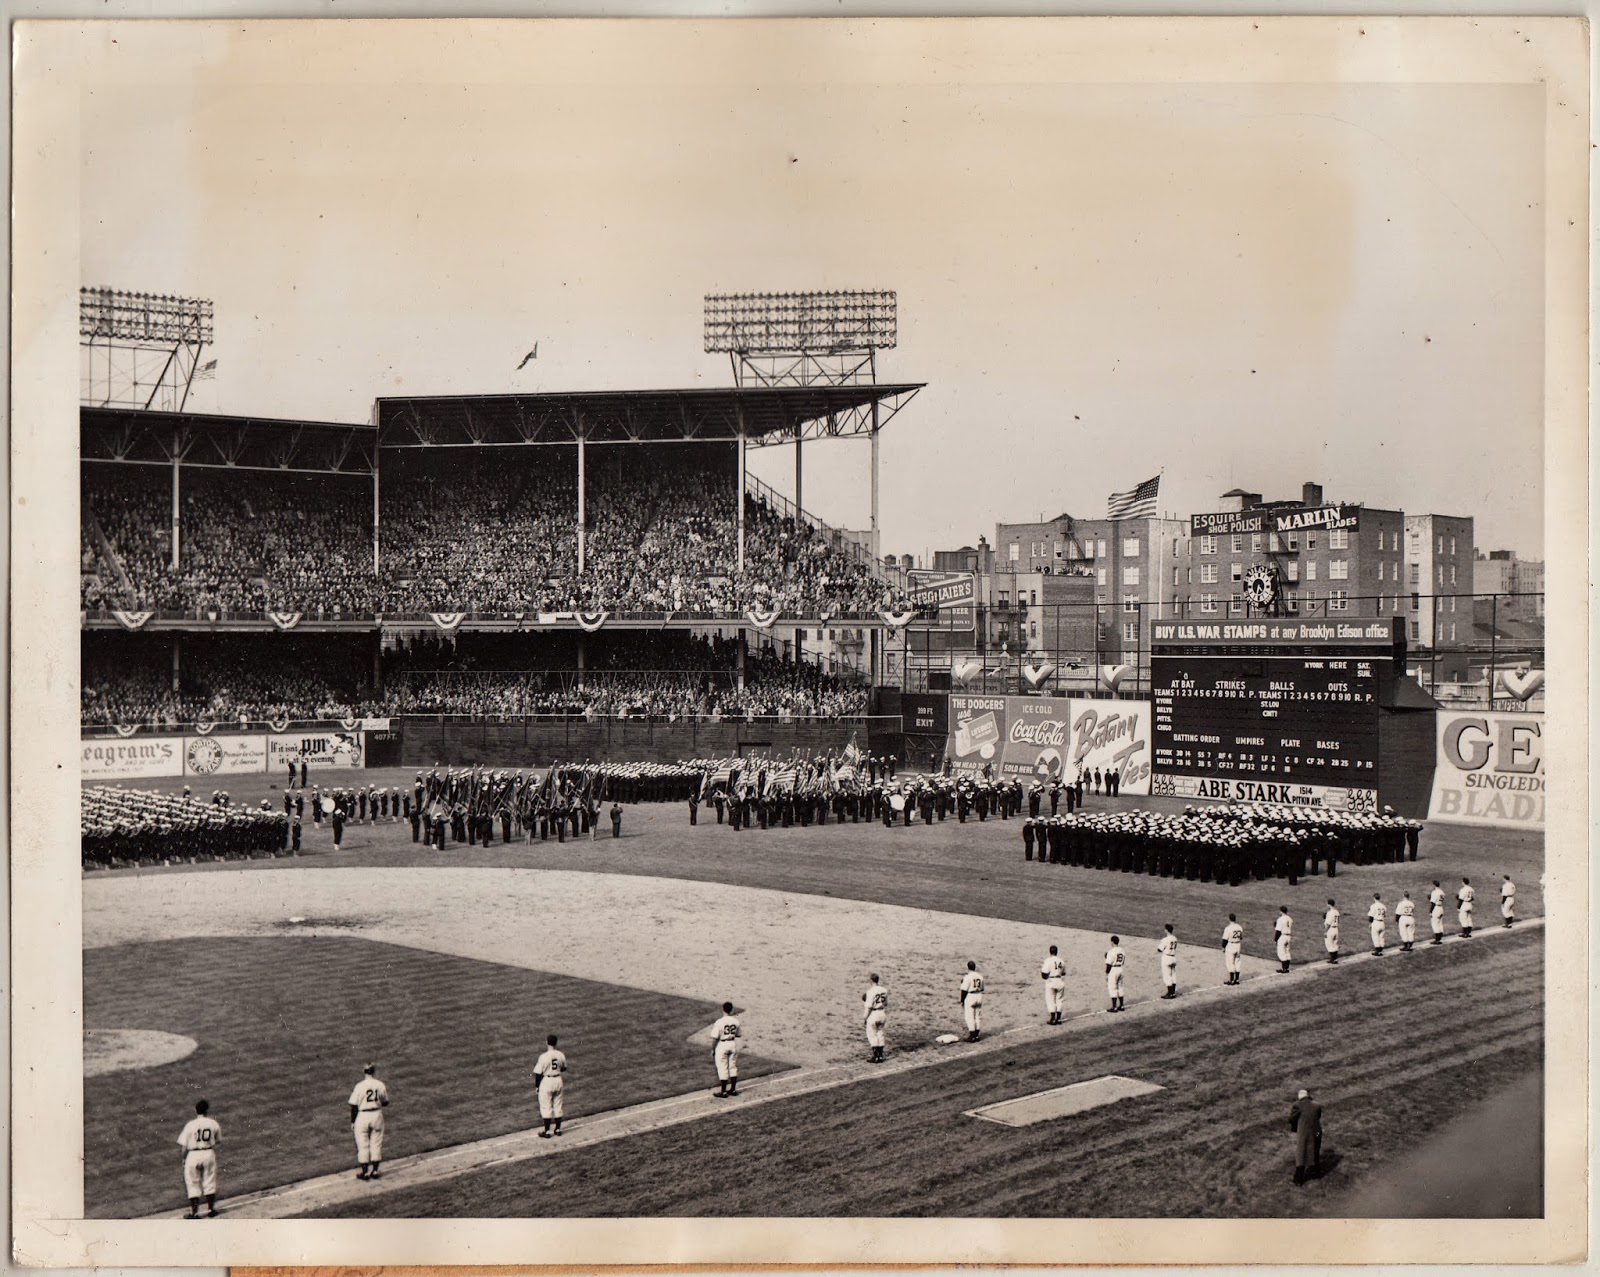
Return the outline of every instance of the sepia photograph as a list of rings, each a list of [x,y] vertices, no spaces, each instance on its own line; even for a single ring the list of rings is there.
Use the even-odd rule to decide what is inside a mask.
[[[16,27],[12,921],[17,964],[15,1261],[27,1264],[462,1260],[566,1262],[1512,1262],[1582,1258],[1587,1249],[1587,30],[1579,20],[1204,20],[89,22]]]

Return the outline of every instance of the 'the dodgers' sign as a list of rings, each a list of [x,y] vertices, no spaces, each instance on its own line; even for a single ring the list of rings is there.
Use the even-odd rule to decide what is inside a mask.
[[[1049,780],[1052,776],[1072,781],[1081,772],[1118,770],[1121,790],[1128,793],[1149,793],[1151,759],[1148,704],[1140,701],[1030,697],[953,695],[950,699],[952,723],[950,754],[953,773],[975,775],[991,774],[995,779]]]

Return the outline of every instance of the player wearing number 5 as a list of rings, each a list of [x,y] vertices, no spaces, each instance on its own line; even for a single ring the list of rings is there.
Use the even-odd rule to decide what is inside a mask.
[[[199,1205],[202,1195],[206,1200],[209,1218],[218,1215],[215,1205],[217,1173],[216,1149],[220,1142],[220,1125],[208,1116],[208,1100],[200,1099],[195,1106],[196,1116],[183,1127],[177,1141],[182,1151],[184,1180],[190,1208],[185,1218],[194,1219],[199,1217]]]
[[[963,1008],[965,1023],[968,1031],[967,1040],[976,1042],[980,1038],[984,989],[984,978],[977,968],[975,961],[968,960],[967,971],[960,982],[960,998]]]
[[[715,1098],[725,1098],[737,1095],[738,1059],[743,1043],[741,1023],[734,1015],[734,1004],[726,1001],[723,1005],[723,1015],[713,1024],[712,1033],[715,1042],[714,1059],[719,1081],[719,1090],[713,1093]]]
[[[1114,934],[1110,939],[1110,946],[1104,955],[1108,995],[1110,1002],[1109,1012],[1118,1012],[1124,1009],[1123,980],[1127,958],[1120,947],[1120,938]]]
[[[1222,935],[1227,977],[1226,985],[1237,985],[1241,983],[1243,927],[1237,922],[1236,915],[1230,913],[1228,923],[1225,927]]]
[[[384,1130],[384,1110],[390,1102],[386,1086],[375,1074],[376,1063],[367,1063],[363,1077],[354,1087],[349,1098],[350,1118],[357,1148],[359,1167],[357,1178],[363,1180],[381,1178],[380,1168]]]
[[[888,995],[877,973],[871,973],[869,988],[862,996],[865,1007],[865,1033],[871,1051],[870,1062],[883,1062],[886,1043],[885,1029],[887,1013]]]
[[[558,1039],[555,1034],[547,1035],[547,1050],[537,1059],[533,1072],[538,1081],[538,1099],[543,1128],[540,1133],[540,1138],[551,1138],[553,1126],[555,1136],[561,1136],[564,1111],[564,1080],[569,1067],[565,1054],[557,1049]]]

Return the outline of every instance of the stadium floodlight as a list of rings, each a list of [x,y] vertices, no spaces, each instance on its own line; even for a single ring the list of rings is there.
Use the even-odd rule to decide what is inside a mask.
[[[211,375],[200,367],[200,354],[214,338],[214,305],[211,300],[99,287],[80,288],[80,399],[88,405],[180,410],[186,406],[193,381]]]
[[[80,289],[80,338],[157,343],[182,342],[212,343],[213,337],[214,303],[210,300],[88,287]]]
[[[836,354],[894,348],[897,341],[897,304],[895,291],[875,290],[739,294],[715,293],[704,296],[704,349],[708,353],[766,356]]]

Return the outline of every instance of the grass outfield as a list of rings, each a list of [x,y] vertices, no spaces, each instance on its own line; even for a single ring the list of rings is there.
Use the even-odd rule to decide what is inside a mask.
[[[702,1122],[480,1172],[426,1188],[381,1194],[328,1216],[660,1216],[1275,1217],[1318,1214],[1351,1201],[1351,1192],[1386,1180],[1461,1112],[1543,1069],[1543,935],[1529,932],[1361,964],[1328,978],[1244,997],[1231,1004],[1182,1007],[1041,1043],[739,1112],[722,1112]],[[965,1117],[963,1110],[1112,1072],[1163,1085],[1163,1092],[1060,1120],[1015,1130]],[[1311,1086],[1325,1105],[1324,1178],[1295,1188],[1287,1112],[1296,1087]],[[1503,1160],[1498,1168],[1506,1182],[1538,1183],[1537,1146],[1530,1166]],[[1490,1142],[1469,1151],[1482,1159],[1501,1159],[1507,1150]]]
[[[177,1063],[92,1077],[85,1081],[85,1208],[89,1217],[130,1217],[184,1205],[176,1135],[203,1094],[223,1128],[220,1182],[223,1197],[355,1166],[346,1099],[368,1059],[376,1059],[393,1095],[384,1153],[395,1157],[538,1125],[529,1071],[549,1031],[558,1033],[575,1066],[567,1101],[568,1118],[642,1102],[714,1082],[708,1050],[687,1041],[721,1013],[710,1003],[350,938],[285,937],[201,939],[113,946],[84,953],[85,1028],[151,1028],[196,1039],[198,1050]],[[746,1054],[740,1071],[754,1077],[786,1066]]]
[[[1419,929],[1426,932],[1426,889],[1438,877],[1452,894],[1465,874],[1479,887],[1478,921],[1487,926],[1498,918],[1498,876],[1509,871],[1518,885],[1518,913],[1525,918],[1542,915],[1543,836],[1538,833],[1435,823],[1423,833],[1419,862],[1342,868],[1337,879],[1305,878],[1293,889],[1283,879],[1228,886],[1023,862],[1020,821],[995,819],[884,829],[882,823],[732,832],[703,807],[699,826],[688,826],[686,804],[639,804],[625,808],[623,839],[613,841],[607,826],[600,839],[453,848],[439,854],[412,844],[409,823],[350,826],[341,852],[333,853],[329,828],[305,822],[305,854],[294,860],[265,860],[114,872],[110,874],[320,866],[510,865],[649,874],[980,915],[1023,922],[1154,936],[1170,921],[1188,946],[1206,945],[1219,936],[1228,912],[1238,912],[1246,928],[1246,952],[1259,957],[1272,957],[1272,920],[1284,902],[1298,915],[1301,953],[1320,942],[1320,918],[1328,895],[1336,896],[1345,915],[1346,948],[1359,947],[1366,933],[1360,921],[1374,891],[1391,906],[1405,889],[1419,902]],[[234,801],[283,800],[277,777],[231,778]],[[1179,801],[1141,797],[1106,799],[1089,796],[1089,810],[1135,809],[1182,811]],[[392,769],[358,773],[366,781],[405,786],[416,773]],[[149,785],[178,793],[182,781],[158,781]]]

